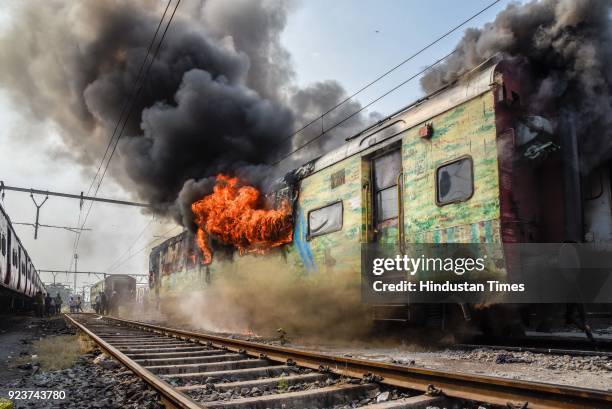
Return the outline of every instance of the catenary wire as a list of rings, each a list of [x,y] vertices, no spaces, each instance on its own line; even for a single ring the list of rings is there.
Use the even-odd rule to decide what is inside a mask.
[[[328,109],[319,116],[313,119],[292,133],[288,135],[279,141],[279,144],[282,144],[321,119],[327,115],[364,91],[422,53],[447,37],[463,26],[479,16],[501,1],[502,0],[495,0],[484,8],[479,11],[446,32],[411,55],[383,73],[347,97]]]
[[[395,91],[401,87],[424,73],[449,57],[458,51],[455,49],[436,61],[397,85],[352,113],[340,121],[336,123],[305,143],[278,159],[269,165],[275,166],[307,146],[324,136],[328,132],[334,129],[380,100]]]
[[[154,215],[139,233],[137,236],[128,247],[112,264],[103,271],[111,271],[115,266],[118,263],[127,255],[129,254],[132,249],[144,234],[145,232],[151,225],[155,219]]]
[[[170,233],[177,228],[182,227],[177,225],[163,233],[160,237],[150,241],[144,246],[124,260],[120,263],[115,266],[110,270],[107,272],[115,271],[121,266],[125,264],[125,263],[144,251],[145,250],[155,243],[156,241],[165,239],[165,236]]]
[[[104,168],[102,175],[99,180],[94,193],[94,197],[96,196],[103,181],[119,141],[124,131],[135,103],[135,102],[143,88],[152,66],[160,50],[166,35],[175,15],[181,0],[178,0],[161,36],[151,60],[148,66],[143,78],[132,99],[128,110],[119,134],[115,139],[115,142],[112,150]],[[93,202],[91,202],[85,215],[82,225],[84,227],[93,206]],[[81,235],[77,234],[76,240],[73,253],[76,253],[80,240]],[[72,266],[72,259],[71,262],[70,270]],[[165,17],[166,12],[165,10],[164,15]]]

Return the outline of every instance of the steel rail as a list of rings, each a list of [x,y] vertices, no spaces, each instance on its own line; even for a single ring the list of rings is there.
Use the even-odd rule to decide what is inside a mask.
[[[85,326],[73,318],[68,314],[64,313],[65,318],[73,325],[83,332],[90,338],[103,350],[109,355],[113,357],[119,361],[161,394],[166,405],[169,404],[173,407],[183,409],[202,409],[203,406],[190,399],[190,398],[174,389],[168,384],[157,377],[152,373],[136,363],[131,359],[110,344],[99,337]]]
[[[361,378],[367,375],[372,375],[380,379],[380,383],[402,388],[415,390],[431,394],[433,389],[448,397],[470,400],[504,406],[510,403],[522,405],[527,401],[529,409],[552,409],[564,408],[569,409],[602,408],[612,407],[612,394],[604,391],[592,389],[488,376],[411,367],[352,358],[334,356],[301,350],[221,337],[202,333],[159,326],[141,322],[110,317],[104,318],[136,328],[179,338],[207,344],[256,357],[264,357],[272,361],[288,363],[321,371],[326,371],[345,376]]]
[[[486,336],[482,335],[465,337],[465,344],[502,347],[521,347],[551,349],[570,349],[587,351],[604,352],[612,353],[612,339],[597,335],[593,341],[589,340],[584,334],[579,334],[583,337],[573,337],[550,335],[551,336],[533,335],[528,335],[517,337]]]
[[[539,347],[528,347],[487,344],[456,344],[449,347],[454,350],[468,350],[485,349],[495,351],[522,352],[528,352],[542,354],[558,355],[581,356],[602,356],[612,358],[612,352],[608,351],[574,349],[549,348]]]

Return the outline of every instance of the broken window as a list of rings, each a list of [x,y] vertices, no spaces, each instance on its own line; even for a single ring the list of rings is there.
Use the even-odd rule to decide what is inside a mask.
[[[321,208],[310,211],[308,215],[308,233],[309,237],[314,237],[341,230],[343,222],[343,205],[341,201],[339,201]]]
[[[472,158],[466,157],[441,166],[437,169],[436,176],[436,187],[437,201],[438,205],[443,205],[467,200],[472,196],[474,187],[473,184],[473,171]]]

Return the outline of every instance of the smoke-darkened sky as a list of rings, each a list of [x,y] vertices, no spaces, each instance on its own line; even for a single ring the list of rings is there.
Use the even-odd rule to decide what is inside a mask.
[[[186,182],[196,186],[198,180],[220,170],[265,169],[263,163],[291,146],[279,147],[276,141],[341,98],[488,3],[475,1],[457,7],[455,2],[441,1],[422,4],[389,1],[383,9],[377,2],[365,1],[357,8],[354,2],[316,2],[183,1],[137,108],[99,195],[154,201],[165,214],[178,215],[175,200]],[[0,166],[4,183],[73,192],[87,189],[122,103],[132,83],[165,2],[149,0],[134,2],[113,0],[80,4],[60,0],[36,4],[12,1],[1,11],[0,48],[0,103],[2,107],[0,142],[4,152],[12,153]],[[79,269],[104,270],[112,264],[138,236],[150,218],[134,209],[95,205],[90,221],[93,232],[82,235]],[[71,257],[72,233],[53,230],[43,231],[38,242],[32,241],[30,227],[19,227],[19,233],[40,268],[67,268]],[[460,36],[460,32],[406,66],[325,121],[333,122],[451,49]],[[42,211],[42,220],[50,224],[76,225],[79,203],[51,198]],[[28,221],[34,216],[29,196],[8,192],[4,202],[13,220]],[[384,114],[414,100],[420,93],[416,82],[372,109]],[[370,120],[368,113],[324,141],[323,151]],[[146,271],[146,250],[117,269],[122,272]],[[164,226],[153,222],[134,246],[134,252],[172,224]],[[493,17],[503,4],[474,21],[475,26]],[[296,157],[296,164],[320,153],[318,148]],[[295,138],[293,146],[318,132],[318,128]]]

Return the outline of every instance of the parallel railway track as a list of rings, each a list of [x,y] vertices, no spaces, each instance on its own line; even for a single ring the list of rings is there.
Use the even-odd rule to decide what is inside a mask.
[[[590,349],[586,348],[582,349],[572,348],[557,348],[535,347],[509,345],[501,343],[503,344],[456,344],[451,347],[451,349],[458,350],[467,350],[486,349],[502,351],[517,352],[530,352],[538,354],[564,355],[575,356],[600,356],[612,358],[612,352],[606,350],[602,350],[598,348]]]
[[[126,366],[160,393],[168,407],[187,408],[311,408],[338,407],[359,400],[365,402],[379,392],[395,388],[407,392],[395,400],[368,404],[364,407],[375,409],[441,407],[451,401],[484,402],[505,407],[552,408],[612,408],[612,394],[597,390],[419,368],[334,356],[169,328],[139,322],[86,314],[67,314],[66,318],[95,342],[103,350]],[[227,392],[255,388],[263,392],[257,396],[239,396]],[[307,383],[310,388],[300,388]]]
[[[612,339],[599,337],[594,341],[590,341],[586,339],[564,337],[544,336],[503,337],[494,337],[478,336],[472,338],[470,343],[461,343],[453,345],[453,349],[477,349],[481,348],[519,352],[527,352],[559,355],[582,356],[604,356],[612,358]]]

